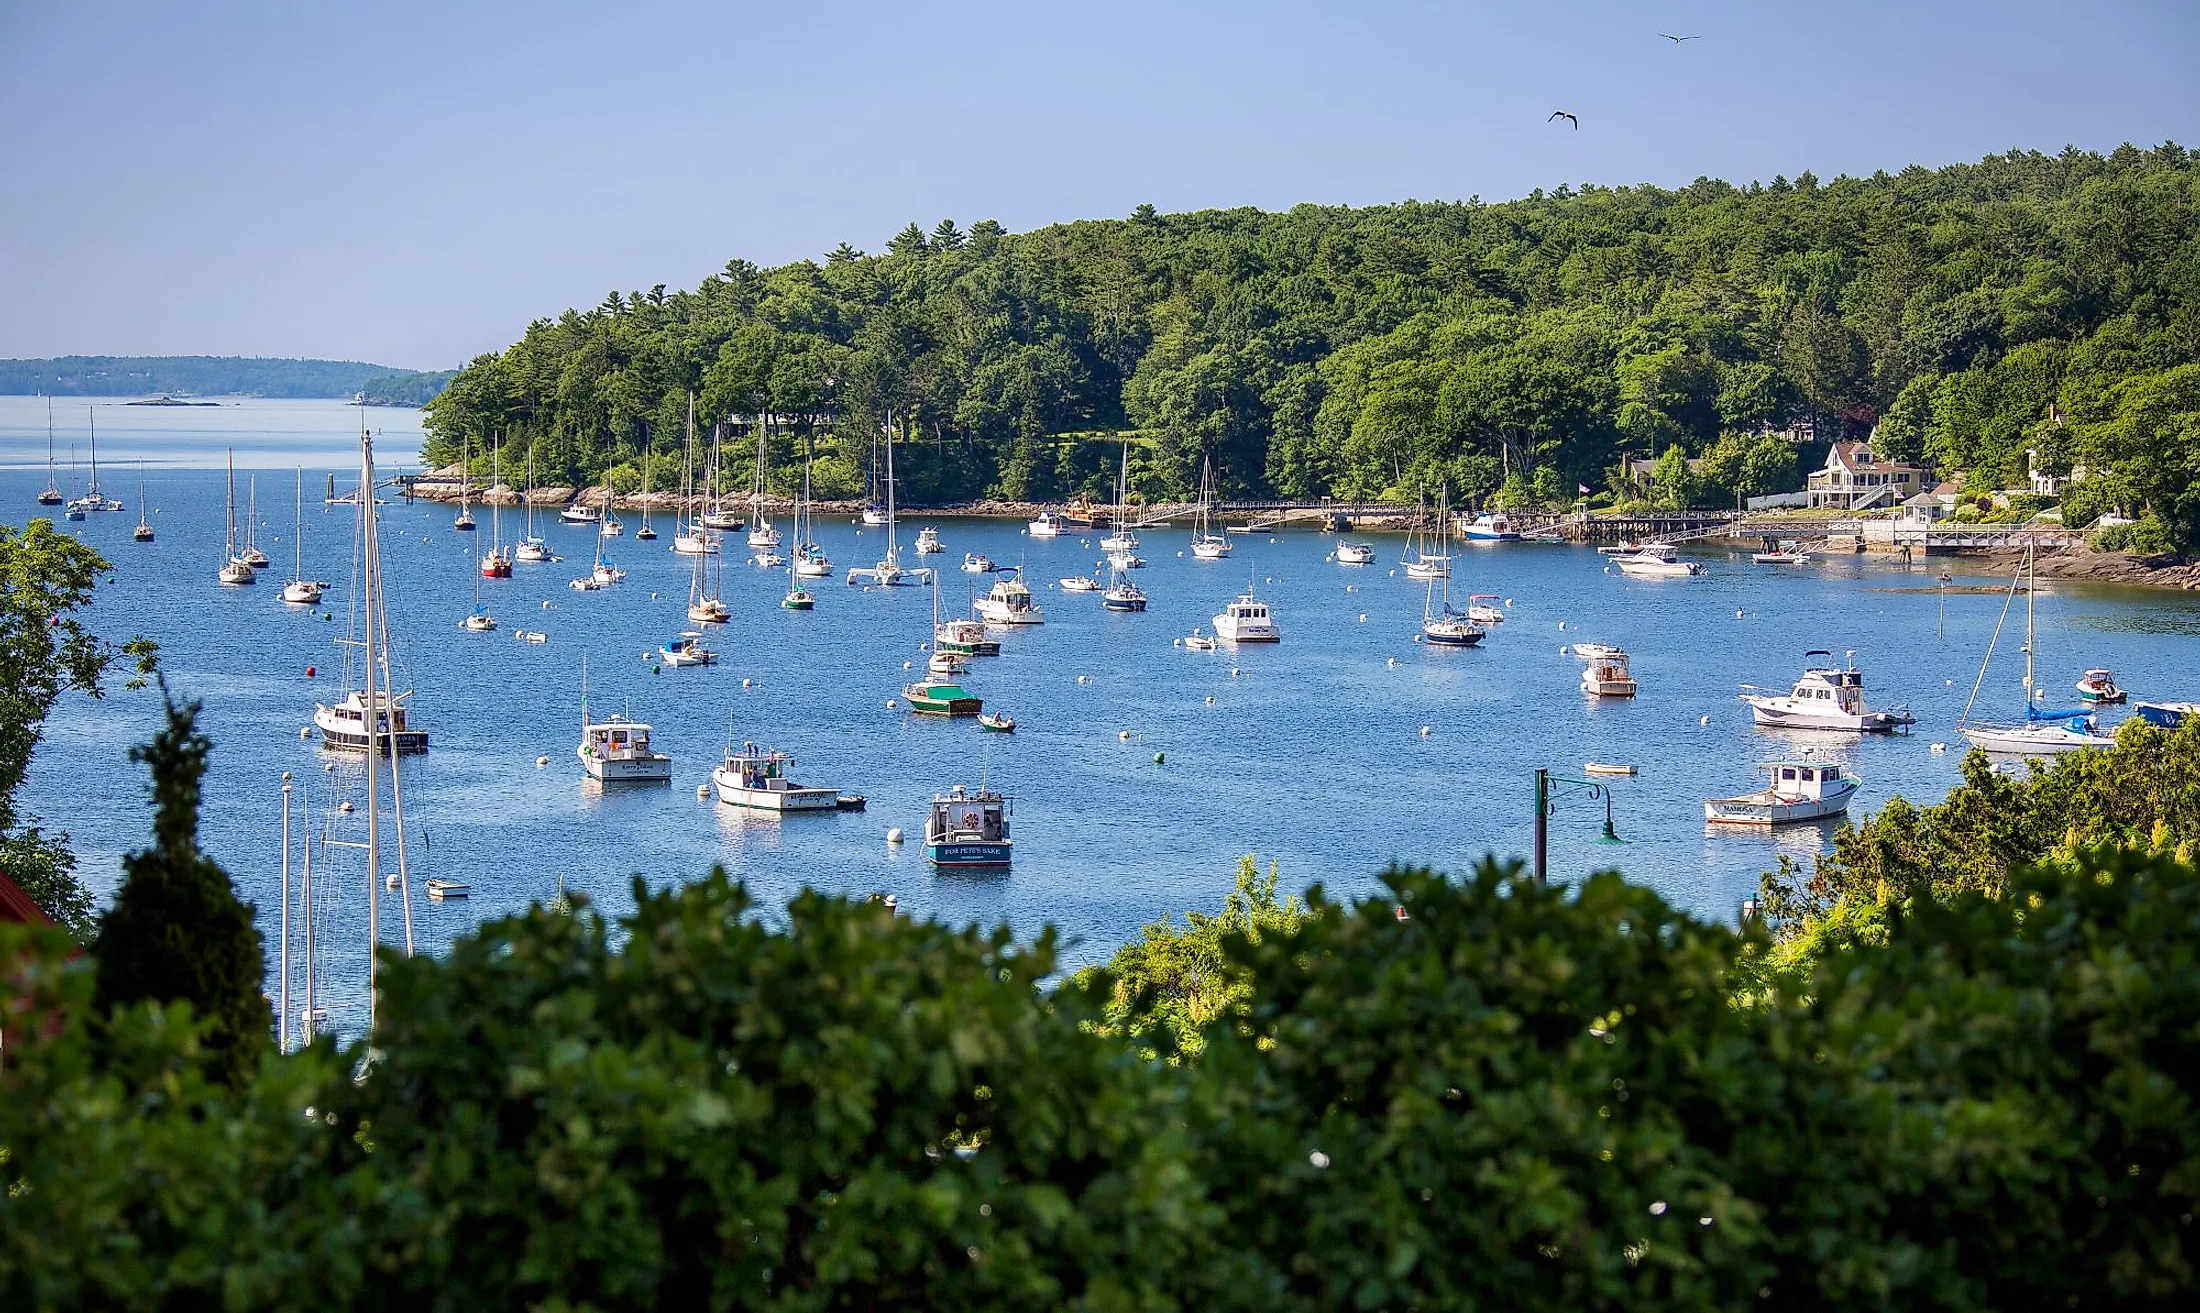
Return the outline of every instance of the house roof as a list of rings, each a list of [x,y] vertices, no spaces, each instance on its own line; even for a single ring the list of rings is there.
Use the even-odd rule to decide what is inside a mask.
[[[52,921],[42,908],[4,872],[0,870],[0,921],[38,925],[52,925]]]
[[[1858,459],[1860,451],[1865,456],[1870,456],[1869,443],[1857,441],[1834,442],[1828,453],[1827,468],[1838,466],[1854,472],[1895,473],[1909,471],[1921,471],[1924,467],[1915,464]]]

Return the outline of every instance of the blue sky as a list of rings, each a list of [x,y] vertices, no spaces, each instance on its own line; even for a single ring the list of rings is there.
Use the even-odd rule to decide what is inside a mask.
[[[2200,6],[2189,0],[2102,0],[2098,4],[1655,2],[1552,5],[1211,3],[943,5],[598,3],[328,5],[261,1],[0,3],[0,355],[203,353],[326,356],[435,368],[508,343],[530,318],[659,282],[685,287],[737,255],[770,265],[849,243],[874,250],[906,222],[995,218],[1014,229],[1133,210],[1511,197],[1569,182],[1672,184],[1947,163],[2007,149],[2200,141]],[[1544,120],[1554,107],[1580,114],[1580,132]],[[1676,47],[1660,31],[1703,35]]]

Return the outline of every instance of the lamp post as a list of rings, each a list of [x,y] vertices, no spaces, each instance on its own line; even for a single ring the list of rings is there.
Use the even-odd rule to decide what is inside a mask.
[[[1613,817],[1613,798],[1609,787],[1592,781],[1553,776],[1547,768],[1537,768],[1535,772],[1535,799],[1533,853],[1533,876],[1538,884],[1546,882],[1548,861],[1548,826],[1557,793],[1568,788],[1583,790],[1591,800],[1602,799],[1605,804],[1606,814],[1598,843],[1619,844],[1625,842],[1616,836]]]

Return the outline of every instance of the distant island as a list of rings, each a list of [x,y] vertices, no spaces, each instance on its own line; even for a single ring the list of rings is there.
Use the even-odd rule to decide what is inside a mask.
[[[157,396],[154,405],[202,405],[196,398],[230,396],[294,399],[318,398],[361,399],[370,405],[421,406],[440,393],[457,371],[410,371],[366,362],[250,357],[184,356],[172,357],[65,356],[56,359],[0,359],[0,395]]]

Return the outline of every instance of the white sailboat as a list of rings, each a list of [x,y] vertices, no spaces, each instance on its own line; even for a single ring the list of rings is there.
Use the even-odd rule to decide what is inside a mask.
[[[731,614],[722,599],[722,558],[714,561],[715,554],[700,554],[695,556],[687,616],[693,622],[700,624],[723,624],[729,621]],[[712,578],[714,564],[716,568],[716,579]]]
[[[653,541],[659,536],[651,523],[650,481],[653,462],[654,440],[654,427],[648,431],[641,459],[642,471],[641,501],[642,519],[635,536],[640,541]]]
[[[228,459],[226,512],[227,532],[223,564],[218,571],[218,581],[224,585],[248,585],[256,582],[256,573],[251,565],[242,560],[238,552],[238,538],[234,504],[234,463],[232,450]]]
[[[1451,560],[1448,551],[1448,518],[1444,504],[1448,497],[1447,489],[1440,494],[1435,520],[1437,537],[1435,552],[1428,551],[1426,504],[1425,500],[1408,540],[1407,554],[1401,561],[1407,578],[1418,580],[1449,579]]]
[[[281,599],[284,603],[296,605],[317,605],[322,601],[327,585],[321,581],[307,579],[303,572],[302,557],[303,547],[302,480],[302,465],[296,471],[296,495],[293,575],[281,591]]]
[[[2031,756],[2113,746],[2114,737],[2100,733],[2093,709],[2087,706],[2061,711],[2042,710],[2037,704],[2038,690],[2035,680],[2036,626],[2034,548],[2028,544],[2021,576],[2027,597],[2025,656],[2025,720],[2019,724],[1973,724],[1969,716],[1985,677],[2009,607],[2007,600],[1958,729],[1970,742],[1991,752]],[[2010,596],[2012,600],[2019,579],[2013,579]]]
[[[757,425],[757,450],[750,503],[752,520],[747,539],[748,545],[759,553],[758,564],[764,564],[763,557],[772,554],[782,543],[782,535],[770,522],[766,506],[767,429],[760,416]]]
[[[139,462],[140,470],[140,496],[141,516],[138,524],[133,531],[133,538],[135,542],[148,543],[155,540],[155,532],[149,520],[149,501],[146,493],[145,474],[145,463],[141,458]]]
[[[243,545],[239,555],[242,561],[256,570],[266,568],[271,563],[266,554],[255,546],[254,529],[257,520],[256,509],[256,476],[249,476],[248,481],[248,511],[243,530]]]
[[[119,512],[125,508],[121,501],[105,497],[99,492],[96,447],[96,416],[91,408],[87,406],[89,467],[89,481],[84,495],[70,504],[72,509],[80,509],[87,512]]]
[[[47,488],[38,494],[38,504],[48,506],[62,505],[65,499],[58,486],[52,413],[52,399],[50,394],[46,399],[49,454],[48,458],[49,480]]]
[[[718,539],[703,523],[704,509],[700,503],[695,475],[694,397],[692,391],[688,397],[688,409],[683,450],[682,483],[677,506],[672,551],[677,554],[701,556],[718,552]]]
[[[1128,523],[1127,506],[1128,442],[1126,437],[1122,445],[1117,494],[1111,532],[1100,540],[1100,547],[1120,569],[1144,564],[1134,556],[1140,541]]]
[[[1214,531],[1212,520],[1212,462],[1210,457],[1203,461],[1201,493],[1195,516],[1191,550],[1194,558],[1200,560],[1220,560],[1228,557],[1232,549],[1227,537]]]
[[[743,521],[739,513],[724,507],[721,492],[722,443],[722,425],[714,423],[711,454],[706,471],[707,491],[707,506],[700,519],[704,528],[724,532],[738,531],[743,528]]]
[[[512,556],[515,561],[534,563],[545,563],[552,560],[552,554],[545,539],[537,534],[534,523],[532,441],[528,449],[526,485],[521,496],[525,506],[525,535],[513,551]]]
[[[887,546],[885,554],[872,568],[851,568],[847,577],[848,584],[867,582],[881,586],[923,585],[929,581],[933,573],[930,568],[903,569],[900,563],[896,535],[896,484],[894,472],[894,441],[893,418],[889,410],[884,437],[886,505],[884,523],[887,533]]]
[[[470,468],[470,445],[462,436],[462,457],[459,469],[460,493],[460,511],[453,524],[454,531],[477,531],[477,523],[471,513],[469,500],[471,475]]]
[[[835,570],[829,555],[814,540],[815,514],[811,496],[811,469],[814,459],[805,439],[804,466],[801,496],[797,506],[794,530],[795,548],[792,554],[791,570],[796,579],[829,578]],[[795,591],[809,596],[797,583]]]

